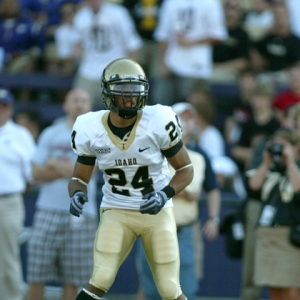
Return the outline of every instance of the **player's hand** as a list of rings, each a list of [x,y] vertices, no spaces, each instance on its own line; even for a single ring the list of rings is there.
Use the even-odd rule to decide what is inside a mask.
[[[83,206],[85,202],[88,202],[88,198],[86,194],[82,192],[79,191],[79,192],[74,193],[73,197],[71,198],[70,209],[70,213],[75,216],[80,217],[83,211]]]
[[[147,214],[146,213],[153,215],[157,214],[163,207],[168,199],[166,194],[162,191],[157,191],[159,192],[152,192],[147,194],[143,196],[144,197],[142,198],[147,200],[141,204],[140,207],[139,211],[143,214]]]

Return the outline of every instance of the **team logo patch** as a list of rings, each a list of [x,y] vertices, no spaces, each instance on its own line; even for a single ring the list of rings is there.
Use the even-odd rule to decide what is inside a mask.
[[[95,151],[96,153],[101,154],[106,154],[111,152],[111,149],[109,148],[96,148]]]

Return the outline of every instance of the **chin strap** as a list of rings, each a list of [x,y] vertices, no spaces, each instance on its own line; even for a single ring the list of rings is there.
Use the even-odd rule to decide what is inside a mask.
[[[136,116],[137,114],[137,110],[132,110],[130,111],[122,109],[119,109],[118,111],[118,115],[123,118],[126,119],[130,119]]]

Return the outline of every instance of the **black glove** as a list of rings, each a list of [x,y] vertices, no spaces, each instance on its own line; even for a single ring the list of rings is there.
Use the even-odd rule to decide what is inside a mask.
[[[152,192],[145,195],[144,195],[142,199],[148,199],[140,205],[140,207],[139,211],[143,214],[147,213],[153,215],[157,214],[164,206],[166,202],[168,199],[167,195],[162,191],[157,191],[159,192]]]
[[[80,191],[76,191],[71,199],[70,208],[70,213],[75,216],[80,217],[83,211],[83,206],[85,202],[88,202],[88,198],[86,194]]]

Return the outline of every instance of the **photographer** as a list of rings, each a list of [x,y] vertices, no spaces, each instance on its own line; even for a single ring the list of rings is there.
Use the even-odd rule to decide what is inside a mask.
[[[291,243],[290,238],[291,227],[296,224],[300,224],[300,138],[297,132],[292,129],[278,129],[267,144],[264,154],[262,162],[257,169],[248,171],[247,176],[246,185],[249,197],[261,199],[263,206],[258,222],[257,233],[257,240],[255,252],[254,280],[256,285],[263,286],[267,286],[269,290],[271,300],[298,300],[300,296],[299,292],[300,284],[300,249]]]

